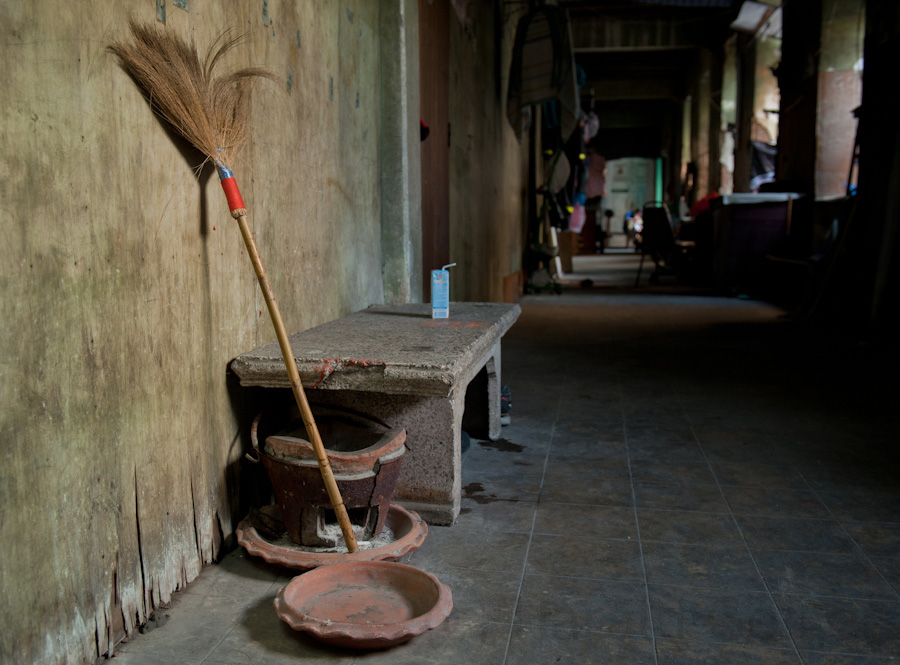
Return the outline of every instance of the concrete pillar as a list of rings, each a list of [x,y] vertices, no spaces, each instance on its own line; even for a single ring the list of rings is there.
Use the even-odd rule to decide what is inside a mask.
[[[691,156],[697,167],[696,200],[701,199],[718,186],[719,178],[718,168],[719,146],[719,102],[721,81],[721,60],[716,64],[711,52],[706,49],[700,49],[697,62],[691,121]],[[718,80],[714,82],[716,75]]]
[[[864,25],[864,0],[823,0],[821,35],[818,68],[818,92],[816,126],[815,198],[829,198],[845,195],[857,122],[851,113],[860,103],[862,91],[862,75],[861,66]]]
[[[822,10],[822,0],[791,0],[784,3],[782,24],[783,28],[782,58],[778,70],[778,79],[780,91],[779,142],[776,164],[776,178],[792,190],[812,194],[814,187],[816,140],[816,110],[818,95],[818,55]]]
[[[724,45],[721,104],[720,130],[722,139],[720,158],[720,167],[721,177],[719,190],[722,195],[734,193],[735,149],[737,94],[737,75],[738,70],[737,57],[737,34],[730,36]]]
[[[900,299],[900,187],[900,125],[897,121],[895,100],[897,71],[896,67],[897,55],[900,50],[900,5],[870,0],[866,5],[865,65],[863,99],[863,115],[860,124],[859,207],[858,212],[860,222],[847,240],[854,247],[855,261],[846,271],[853,289],[841,314],[852,306],[885,350],[895,349],[900,330],[896,315],[897,303]]]
[[[691,119],[693,112],[693,96],[688,94],[682,104],[681,120],[680,161],[680,177],[683,183],[681,197],[684,202],[684,207],[689,209],[696,200],[696,183],[694,178],[688,183],[689,167],[693,159],[693,143],[691,129]]]
[[[421,195],[421,157],[420,150],[418,58],[418,12],[416,0],[380,0],[381,62],[381,158],[381,233],[384,295],[387,303],[421,302],[422,286]]]
[[[749,35],[739,34],[737,38],[736,55],[736,123],[734,157],[734,192],[743,193],[749,192],[752,153],[751,148],[751,139],[753,116],[756,56],[755,41]]]
[[[721,48],[715,53],[704,49],[704,56],[707,60],[709,74],[708,81],[709,89],[706,96],[708,109],[708,118],[707,122],[709,163],[708,191],[718,191],[721,183],[721,171],[720,162],[722,137],[721,130],[722,85],[723,79],[724,52]]]

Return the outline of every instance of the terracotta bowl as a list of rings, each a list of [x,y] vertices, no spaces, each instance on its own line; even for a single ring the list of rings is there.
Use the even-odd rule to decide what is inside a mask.
[[[344,563],[318,568],[295,578],[279,591],[274,602],[278,616],[294,629],[304,631],[320,641],[340,647],[371,650],[388,648],[403,643],[443,622],[452,610],[451,590],[431,574],[405,564],[379,561]]]
[[[392,504],[385,524],[394,534],[395,540],[373,548],[362,548],[351,554],[346,551],[336,551],[325,548],[302,547],[285,536],[281,538],[267,535],[267,528],[252,514],[240,523],[236,531],[238,542],[252,555],[262,557],[266,562],[294,569],[304,570],[348,562],[393,561],[421,547],[427,535],[427,525],[417,513],[405,509],[398,504]]]

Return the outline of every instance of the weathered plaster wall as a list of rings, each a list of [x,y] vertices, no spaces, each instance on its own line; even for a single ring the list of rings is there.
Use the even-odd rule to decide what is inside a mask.
[[[105,653],[122,630],[131,631],[215,556],[235,524],[243,449],[236,408],[226,384],[226,364],[237,354],[274,339],[259,289],[217,182],[207,169],[195,176],[199,157],[167,132],[106,47],[125,35],[128,14],[154,21],[156,8],[153,2],[96,3],[39,1],[0,4],[0,177],[2,286],[0,352],[0,662],[86,663]],[[308,328],[383,299],[381,272],[378,4],[361,0],[253,1],[238,3],[191,2],[189,12],[168,4],[167,28],[206,43],[225,25],[249,29],[249,42],[231,54],[231,63],[269,68],[280,80],[254,86],[251,143],[235,168],[264,261],[289,330]]]
[[[520,144],[506,118],[504,108],[512,47],[518,15],[496,3],[468,3],[464,20],[454,13],[451,30],[450,81],[450,261],[458,263],[451,271],[451,300],[503,301],[503,278],[521,269],[525,225],[523,219],[526,208],[528,150],[527,134]]]

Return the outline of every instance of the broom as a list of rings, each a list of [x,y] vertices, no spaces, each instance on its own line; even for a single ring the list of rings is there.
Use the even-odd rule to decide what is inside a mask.
[[[357,551],[358,545],[301,382],[281,316],[247,221],[247,212],[231,168],[235,157],[248,140],[249,84],[253,77],[275,78],[269,73],[257,68],[238,69],[217,77],[213,71],[222,56],[242,40],[228,31],[221,33],[212,43],[202,63],[193,38],[189,44],[173,33],[154,25],[141,24],[132,19],[129,23],[134,39],[133,45],[118,41],[110,47],[136,82],[146,93],[154,109],[182,136],[215,164],[232,216],[237,222],[264,296],[282,353],[293,393],[309,439],[313,446],[323,480],[349,552]]]

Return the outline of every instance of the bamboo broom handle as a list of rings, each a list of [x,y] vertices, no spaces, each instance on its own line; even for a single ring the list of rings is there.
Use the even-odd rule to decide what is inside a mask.
[[[319,433],[303,388],[281,316],[244,213],[233,214],[238,224],[264,296],[282,353],[294,396],[300,411],[309,439],[313,446],[320,470],[329,498],[338,520],[348,551],[352,553],[358,550],[358,545]]]

